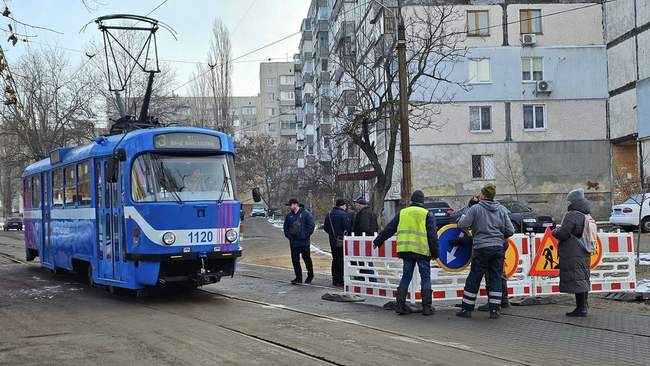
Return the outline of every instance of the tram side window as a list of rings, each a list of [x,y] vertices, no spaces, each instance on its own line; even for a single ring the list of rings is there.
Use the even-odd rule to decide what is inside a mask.
[[[90,162],[86,161],[81,163],[77,165],[77,172],[78,190],[77,201],[80,206],[89,206],[91,203],[91,191]]]
[[[53,202],[52,207],[59,208],[63,207],[63,169],[57,169],[53,171],[52,186],[52,192]]]
[[[32,205],[31,200],[31,178],[25,178],[23,182],[23,187],[24,207],[26,209],[31,209]]]
[[[74,207],[74,204],[76,196],[76,185],[75,178],[76,174],[74,166],[64,168],[64,172],[65,177],[64,184],[65,190],[64,194],[65,202],[66,207]]]
[[[41,197],[40,180],[40,176],[36,176],[32,177],[32,208],[35,209],[40,209]]]

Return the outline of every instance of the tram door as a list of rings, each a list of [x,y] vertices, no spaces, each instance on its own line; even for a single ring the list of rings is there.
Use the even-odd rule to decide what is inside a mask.
[[[43,175],[42,218],[41,223],[42,221],[42,248],[39,254],[42,262],[49,265],[52,264],[51,257],[50,236],[51,232],[50,227],[50,209],[52,201],[51,200],[50,172],[46,171]]]
[[[108,160],[98,160],[95,165],[96,183],[96,192],[97,202],[96,206],[97,214],[97,256],[99,263],[98,265],[100,277],[107,279],[121,280],[125,253],[121,246],[122,242],[122,233],[123,211],[121,208],[121,191],[122,185],[118,182],[122,182],[121,163],[117,172],[117,182],[112,181],[111,176],[112,167]]]

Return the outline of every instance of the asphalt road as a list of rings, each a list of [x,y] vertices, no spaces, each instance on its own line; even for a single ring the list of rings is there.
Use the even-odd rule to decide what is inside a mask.
[[[544,365],[585,364],[647,365],[650,358],[650,306],[591,299],[592,315],[585,319],[568,319],[562,314],[570,309],[568,299],[560,297],[557,305],[518,307],[505,310],[502,319],[491,322],[484,313],[477,313],[472,320],[459,319],[453,316],[455,309],[451,303],[436,304],[437,314],[426,318],[416,314],[400,317],[381,308],[382,303],[370,299],[363,303],[337,303],[320,300],[323,294],[332,292],[327,274],[319,274],[314,286],[292,286],[288,284],[289,270],[251,264],[240,265],[237,276],[198,290],[185,292],[159,291],[145,298],[137,298],[130,294],[112,295],[101,288],[87,288],[72,274],[54,275],[35,264],[22,262],[22,242],[20,233],[0,233],[0,365],[126,365],[392,365]],[[246,252],[263,259],[265,251],[286,249],[286,241],[268,239],[277,236],[277,230],[264,221],[247,220],[249,239],[245,239]]]

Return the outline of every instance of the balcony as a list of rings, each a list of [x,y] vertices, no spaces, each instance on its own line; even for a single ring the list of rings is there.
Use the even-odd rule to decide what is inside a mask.
[[[323,32],[328,32],[329,30],[329,21],[328,19],[326,20],[319,20],[314,23],[313,33],[318,34],[316,33]]]
[[[334,40],[335,42],[339,42],[344,39],[346,38],[350,38],[354,35],[354,31],[355,25],[354,21],[345,21],[341,22],[340,26],[335,36]]]
[[[396,44],[395,41],[395,36],[391,34],[382,34],[377,40],[373,46],[373,49],[375,57],[375,63],[376,65],[380,63],[388,56],[394,52],[394,48]]]

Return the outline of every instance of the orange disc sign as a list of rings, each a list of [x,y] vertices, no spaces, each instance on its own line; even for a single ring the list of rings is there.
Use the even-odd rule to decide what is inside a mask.
[[[590,261],[590,270],[592,270],[596,268],[600,263],[602,259],[603,253],[603,248],[600,236],[597,236],[597,239],[594,252],[592,254],[591,252]]]
[[[508,245],[506,249],[504,263],[503,262],[504,268],[504,272],[507,278],[510,278],[516,273],[519,261],[519,253],[515,243],[512,239],[508,239]]]

